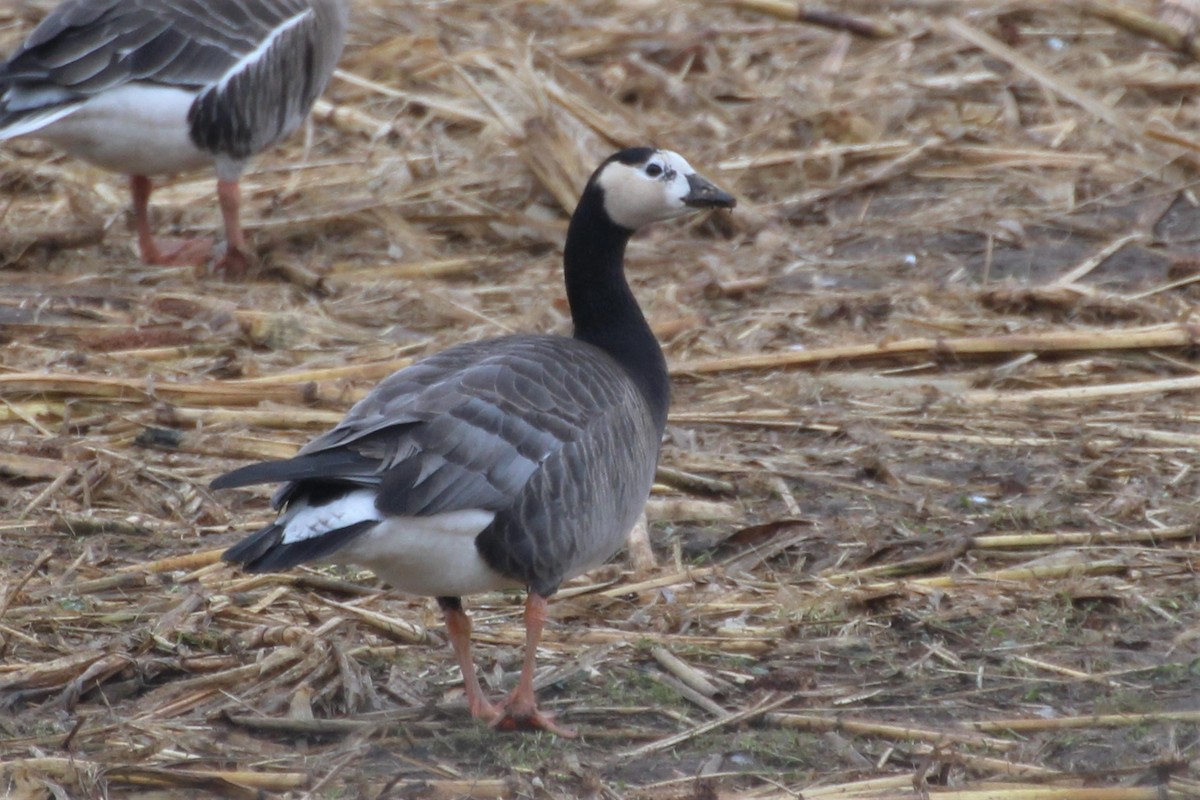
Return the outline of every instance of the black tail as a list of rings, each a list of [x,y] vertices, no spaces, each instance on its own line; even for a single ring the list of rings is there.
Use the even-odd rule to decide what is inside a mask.
[[[351,541],[377,524],[377,520],[364,520],[348,526],[328,531],[316,536],[290,543],[283,543],[283,527],[274,523],[242,540],[224,552],[221,559],[227,562],[240,564],[245,571],[255,573],[279,571],[308,562],[323,560]]]

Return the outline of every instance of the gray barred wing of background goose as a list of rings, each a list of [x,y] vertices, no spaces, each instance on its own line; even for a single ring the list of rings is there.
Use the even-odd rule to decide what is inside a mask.
[[[0,137],[29,133],[69,113],[94,96],[130,83],[147,83],[196,91],[197,97],[189,118],[192,138],[198,148],[241,161],[296,129],[323,89],[342,51],[348,15],[345,0],[67,0],[46,18],[0,70]]]

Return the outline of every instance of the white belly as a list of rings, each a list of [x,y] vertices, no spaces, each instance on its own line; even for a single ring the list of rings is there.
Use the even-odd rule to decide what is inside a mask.
[[[335,553],[333,559],[337,562],[367,567],[393,588],[414,595],[454,597],[518,587],[522,584],[496,572],[482,559],[474,542],[475,536],[491,522],[494,516],[491,512],[473,510],[446,513],[428,517],[405,518],[393,517],[384,520]]]
[[[464,510],[417,517],[384,517],[375,506],[376,494],[372,489],[357,489],[321,506],[309,506],[304,498],[290,504],[276,522],[284,528],[280,546],[296,545],[321,536],[337,536],[336,531],[367,521],[377,522],[372,528],[355,536],[330,556],[331,562],[368,568],[395,589],[412,594],[427,596],[459,596],[521,586],[491,569],[480,556],[473,540],[494,520],[494,513],[481,510]]]
[[[97,95],[72,112],[31,133],[74,156],[108,170],[125,174],[149,176],[179,173],[213,164],[214,156],[199,150],[192,142],[188,134],[187,114],[195,95],[189,91],[140,83],[132,83]]]

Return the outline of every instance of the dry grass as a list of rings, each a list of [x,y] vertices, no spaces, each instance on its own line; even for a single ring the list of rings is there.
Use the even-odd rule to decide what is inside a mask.
[[[121,183],[28,141],[1,150],[0,327],[5,341],[0,396],[0,785],[13,797],[303,797],[884,798],[1131,799],[1200,796],[1200,548],[1196,341],[1200,66],[1145,37],[1185,50],[1193,45],[1152,24],[1150,3],[847,2],[832,16],[781,1],[406,4],[356,0],[353,40],[313,130],[260,160],[246,183],[247,224],[267,270],[245,286],[134,261]],[[453,342],[515,330],[566,331],[558,264],[566,212],[590,166],[616,146],[649,140],[675,148],[743,201],[735,213],[653,230],[631,246],[631,276],[674,365],[676,400],[650,520],[660,567],[636,576],[617,563],[563,588],[542,653],[544,701],[584,734],[577,742],[492,734],[469,720],[432,604],[376,592],[369,576],[325,569],[246,577],[218,563],[219,551],[268,517],[264,493],[209,493],[210,478],[250,459],[288,455],[393,368]],[[471,600],[484,681],[499,694],[520,662],[520,598],[501,594]],[[218,226],[210,175],[182,178],[156,196],[160,227],[207,234]],[[1,44],[13,45],[44,11],[42,2],[0,10]]]

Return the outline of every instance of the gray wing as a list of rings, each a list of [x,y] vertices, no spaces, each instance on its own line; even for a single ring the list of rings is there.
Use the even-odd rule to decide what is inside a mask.
[[[532,591],[546,597],[555,592],[562,581],[600,565],[623,545],[649,494],[659,456],[662,428],[654,419],[643,396],[619,368],[570,372],[580,364],[562,367],[570,397],[587,408],[587,419],[581,420],[575,436],[551,453],[506,509],[497,514],[491,526],[480,534],[475,543],[490,567],[525,584]]]
[[[258,17],[257,23],[284,17],[267,30],[227,73],[201,91],[189,115],[192,139],[200,148],[242,161],[291,133],[299,126],[325,88],[341,55],[347,26],[347,7],[344,0],[260,0],[258,6],[270,6],[270,13]]]
[[[57,118],[94,95],[131,82],[142,81],[203,92],[201,110],[193,109],[212,129],[211,119],[229,117],[229,108],[243,109],[242,118],[197,140],[199,146],[240,159],[293,130],[324,87],[340,55],[345,33],[347,9],[341,0],[68,0],[49,15],[0,69],[0,137],[9,129],[24,133],[39,127],[39,120]]]
[[[511,506],[533,474],[549,457],[580,436],[608,399],[590,389],[594,377],[627,382],[614,364],[593,347],[562,337],[516,336],[457,346],[430,357],[387,378],[353,408],[338,426],[307,444],[294,459],[252,465],[216,479],[215,488],[270,482],[289,481],[276,496],[276,506],[288,501],[293,492],[316,483],[339,482],[379,487],[378,510],[388,514],[411,516],[469,509],[500,511]]]

